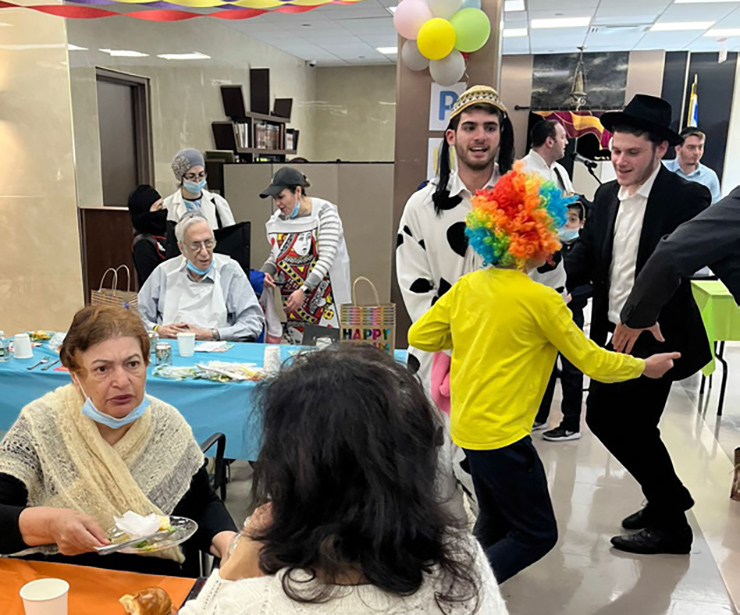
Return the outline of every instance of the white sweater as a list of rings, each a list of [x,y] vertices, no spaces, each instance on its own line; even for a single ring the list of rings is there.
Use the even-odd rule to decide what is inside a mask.
[[[236,581],[223,581],[215,569],[197,599],[188,602],[180,611],[180,615],[304,615],[321,614],[354,615],[376,614],[393,615],[425,615],[430,614],[465,615],[471,614],[472,604],[442,603],[446,610],[440,610],[434,595],[443,588],[443,580],[439,574],[427,575],[423,584],[415,594],[405,597],[389,594],[372,585],[337,587],[333,598],[324,603],[306,604],[291,600],[282,590],[282,579],[286,570],[280,571],[277,575]],[[480,586],[478,615],[507,615],[508,612],[482,548],[475,541],[475,553],[474,570],[480,579]],[[294,572],[293,577],[296,581],[309,578],[306,573],[299,575]]]

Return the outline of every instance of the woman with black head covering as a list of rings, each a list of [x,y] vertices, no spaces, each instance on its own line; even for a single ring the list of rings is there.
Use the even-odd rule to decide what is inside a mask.
[[[140,288],[155,268],[165,260],[165,246],[167,211],[164,207],[162,198],[156,190],[149,185],[141,184],[129,195],[128,206],[135,232],[132,250]]]

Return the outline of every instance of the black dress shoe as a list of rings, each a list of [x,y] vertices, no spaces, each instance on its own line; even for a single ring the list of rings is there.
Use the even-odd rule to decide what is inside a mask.
[[[628,516],[622,522],[622,527],[627,530],[631,530],[631,531],[644,529],[651,525],[655,519],[649,508],[645,507],[639,511]]]
[[[651,528],[644,529],[632,535],[616,536],[611,539],[611,543],[615,548],[625,552],[643,554],[686,554],[690,552],[693,539],[693,533],[689,525],[670,530]]]

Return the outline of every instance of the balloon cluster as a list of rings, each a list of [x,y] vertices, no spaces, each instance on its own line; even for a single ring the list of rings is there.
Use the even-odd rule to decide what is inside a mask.
[[[394,15],[394,25],[399,34],[406,39],[401,50],[401,60],[410,70],[419,71],[429,68],[433,80],[443,86],[450,86],[458,82],[464,75],[467,54],[477,51],[483,47],[490,37],[491,25],[487,15],[481,9],[481,0],[401,0]]]

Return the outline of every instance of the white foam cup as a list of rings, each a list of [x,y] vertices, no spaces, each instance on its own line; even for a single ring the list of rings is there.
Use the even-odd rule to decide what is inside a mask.
[[[23,602],[26,615],[68,615],[68,600],[69,584],[64,580],[52,578],[45,578],[26,583],[19,592]]]
[[[31,341],[29,335],[26,333],[19,333],[14,336],[14,358],[19,359],[29,359],[33,357],[33,353]]]
[[[178,349],[179,355],[182,357],[189,357],[194,355],[195,339],[195,333],[184,332],[186,333],[177,333]]]

